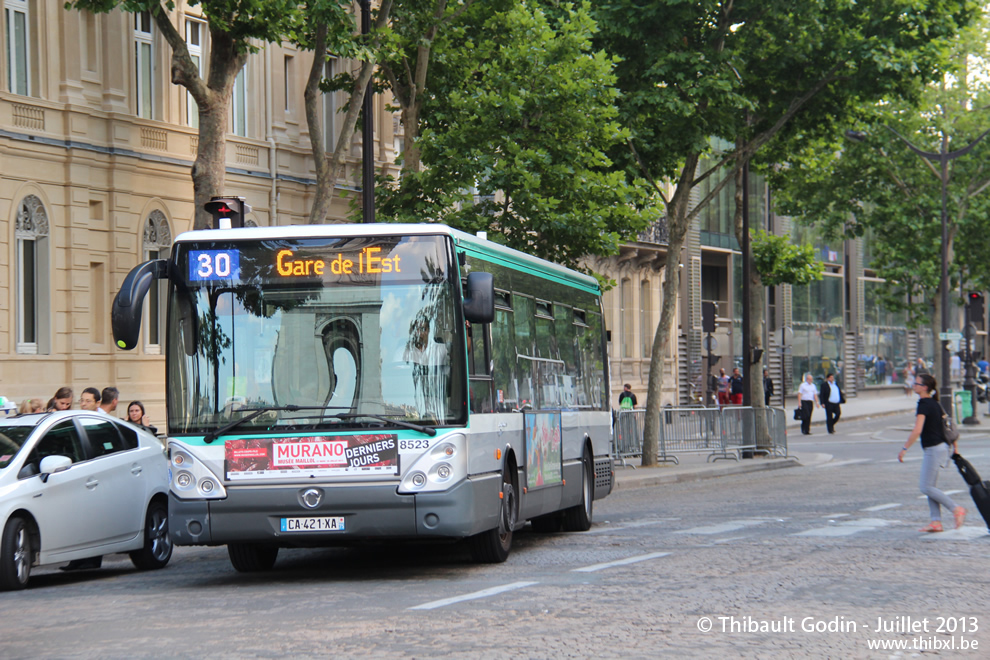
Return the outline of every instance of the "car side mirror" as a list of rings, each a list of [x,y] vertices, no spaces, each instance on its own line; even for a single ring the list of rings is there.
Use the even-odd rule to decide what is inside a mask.
[[[50,474],[56,473],[67,470],[72,464],[72,460],[69,456],[54,455],[43,458],[40,463],[40,472],[41,480],[46,483]]]

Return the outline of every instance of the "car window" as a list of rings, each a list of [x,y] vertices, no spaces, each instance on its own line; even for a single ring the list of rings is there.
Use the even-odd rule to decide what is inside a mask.
[[[80,437],[72,420],[66,420],[53,426],[35,446],[25,463],[24,467],[21,472],[22,477],[40,473],[40,461],[47,456],[68,456],[75,463],[83,459],[82,445]]]
[[[2,425],[0,428],[0,469],[7,467],[10,464],[21,449],[35,427],[32,425],[12,426],[14,425]]]
[[[138,438],[137,431],[123,424],[121,424],[116,426],[122,437],[123,442],[126,449],[134,449],[138,447]]]
[[[111,422],[92,418],[81,418],[81,422],[88,438],[93,459],[99,457],[134,448],[126,443],[118,430],[117,426]]]

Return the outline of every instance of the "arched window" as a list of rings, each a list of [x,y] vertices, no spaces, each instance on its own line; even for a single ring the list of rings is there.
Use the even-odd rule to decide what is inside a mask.
[[[41,200],[33,195],[28,195],[20,202],[15,220],[16,267],[16,352],[23,354],[46,354],[49,350],[49,247],[48,243],[49,227],[47,213]]]
[[[147,298],[145,345],[146,352],[153,353],[161,353],[165,316],[165,280],[153,284],[149,291]],[[144,260],[167,259],[170,254],[172,237],[167,218],[161,210],[154,210],[149,215],[144,225],[143,238]]]

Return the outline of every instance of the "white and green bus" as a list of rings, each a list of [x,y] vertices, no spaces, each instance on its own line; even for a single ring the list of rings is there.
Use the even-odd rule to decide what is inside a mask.
[[[270,570],[280,548],[334,545],[379,539],[424,540],[467,539],[475,560],[499,563],[507,558],[514,534],[531,519],[536,530],[588,530],[595,501],[612,491],[606,345],[600,291],[593,278],[442,225],[381,225],[332,225],[202,230],[179,235],[168,258],[144,263],[129,272],[113,304],[112,321],[116,344],[128,350],[137,344],[144,298],[151,287],[167,287],[166,389],[170,472],[169,526],[176,545],[227,545],[232,565],[239,571]]]

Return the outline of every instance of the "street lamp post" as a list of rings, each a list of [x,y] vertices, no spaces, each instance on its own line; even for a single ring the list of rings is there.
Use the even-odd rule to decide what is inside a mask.
[[[373,81],[369,80],[365,94],[363,105],[362,115],[362,223],[375,223],[374,136],[373,107]],[[361,10],[361,33],[365,35],[369,34],[371,30],[371,0],[360,0]]]
[[[952,160],[967,154],[988,134],[990,130],[984,132],[964,148],[948,152],[948,135],[943,132],[939,152],[927,152],[920,149],[891,127],[885,127],[909,147],[908,148],[921,157],[939,166],[938,176],[941,184],[941,258],[940,299],[941,313],[940,317],[941,333],[948,333],[950,328],[949,295],[948,214],[947,209],[948,163]],[[945,413],[951,416],[952,400],[952,389],[950,375],[950,353],[947,341],[940,338],[942,359],[939,398]],[[861,142],[865,140],[866,134],[862,132],[849,130],[845,136],[854,141]]]

